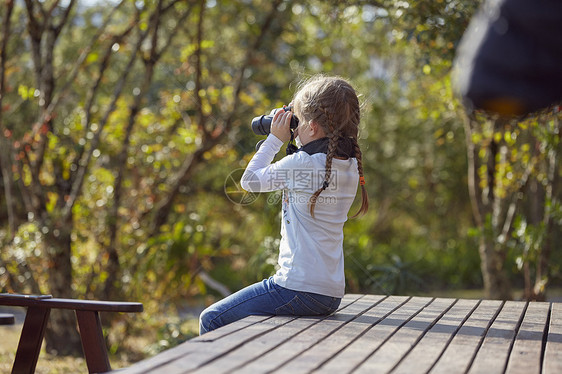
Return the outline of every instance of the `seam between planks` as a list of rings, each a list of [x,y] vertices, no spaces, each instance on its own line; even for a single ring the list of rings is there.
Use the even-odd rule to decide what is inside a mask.
[[[496,311],[494,315],[490,320],[487,325],[484,333],[480,339],[480,340],[472,356],[469,364],[466,369],[465,374],[469,372],[480,349],[484,341],[487,334],[488,334],[489,330],[499,314],[505,305],[506,301],[502,301],[501,305],[500,306]]]
[[[205,339],[206,334],[190,339],[195,343],[212,343],[236,333],[240,332],[240,331],[248,328],[249,327],[259,323],[262,323],[274,317],[275,316],[264,316],[267,317],[262,320],[251,323],[223,334],[215,338],[211,338]]]
[[[470,311],[463,319],[461,322],[452,333],[450,337],[448,339],[441,352],[436,358],[432,365],[428,368],[427,373],[430,373],[441,358],[449,346],[451,342],[458,333],[461,328],[463,327],[467,320],[471,317],[474,312],[482,302],[481,298]]]
[[[437,298],[431,298],[426,304],[417,311],[410,316],[405,320],[388,336],[382,341],[380,345],[362,360],[352,368],[350,372],[354,372],[356,370],[372,356],[390,339],[406,324],[421,312],[426,307],[433,302]],[[413,298],[409,297],[407,301]]]
[[[209,364],[214,361],[219,359],[225,355],[232,352],[237,349],[240,348],[249,342],[275,330],[299,318],[298,316],[294,316],[294,317],[285,323],[278,326],[272,329],[263,332],[250,338],[243,341],[239,344],[233,347],[229,350],[218,356],[214,357],[209,360],[202,363],[196,367],[187,371],[186,374],[197,370]],[[364,293],[354,300],[340,308],[335,312],[329,315],[319,319],[302,330],[298,332],[295,336],[300,334],[304,332],[322,321],[328,318],[354,304],[366,296]],[[281,342],[270,349],[262,353],[264,355],[272,351],[293,337],[289,337]],[[253,358],[248,360],[233,368],[232,367],[232,371],[235,371],[243,367],[248,364],[248,362],[255,360]],[[259,321],[254,323],[261,323],[264,321]],[[277,316],[272,316],[269,318],[273,318]],[[230,333],[224,336],[232,334]],[[383,298],[381,301],[385,299]]]
[[[184,372],[185,373],[190,373],[195,371],[213,362],[214,361],[219,359],[225,355],[230,353],[236,350],[250,341],[260,337],[261,336],[277,329],[295,320],[298,317],[294,317],[286,322],[278,325],[270,329],[249,337],[241,341],[237,344],[233,346],[219,355],[217,355],[201,363],[195,367]],[[264,322],[262,321],[258,322],[255,323]],[[166,363],[169,364],[170,362]]]
[[[369,331],[375,326],[387,318],[391,314],[408,302],[412,297],[405,298],[405,300],[388,312],[377,321],[364,330],[360,333],[354,338],[345,346],[335,352],[333,356],[328,358],[312,369],[311,372],[317,371],[328,362],[335,356],[336,356],[343,351],[350,345],[354,343],[355,341],[359,339]],[[377,305],[388,298],[388,296],[384,299],[383,299],[378,303],[372,307],[362,313],[350,321],[346,322],[346,324],[354,321],[355,319],[371,310]]]
[[[219,336],[217,338],[205,339],[204,335],[191,339],[195,342],[200,343],[211,343],[219,340],[233,334],[240,332],[240,331],[258,323],[261,323],[277,316],[272,315],[260,321],[257,321],[241,327]],[[358,298],[352,301],[344,306],[340,308],[330,315],[332,315],[342,310],[366,296],[365,294],[360,294]]]
[[[342,328],[349,323],[361,316],[375,307],[381,303],[389,297],[387,294],[386,296],[362,312],[358,314],[350,320],[344,323],[332,331],[327,335],[323,338],[319,340],[309,347],[309,349],[317,345]],[[305,353],[305,351],[303,351],[289,358],[285,361],[274,368],[268,371],[267,373],[271,373],[277,370],[283,366],[288,362]],[[320,320],[316,323],[308,327],[297,334],[295,336],[298,335],[308,329],[320,322],[330,317],[331,315]],[[346,305],[346,307],[350,306],[364,297],[364,295],[360,298],[359,298],[352,303]],[[287,341],[293,338],[293,336],[286,340]],[[337,310],[339,311],[345,309],[345,308]]]
[[[507,368],[512,351],[520,329],[526,314],[529,304],[529,302],[527,301],[524,308],[522,313],[521,314],[518,322],[514,330],[514,335],[512,340],[511,340],[504,366],[503,373],[507,372]]]
[[[408,350],[389,371],[391,374],[398,366],[411,352],[414,348],[420,341],[443,316],[460,300],[455,298],[455,301],[435,318],[432,323],[427,326],[427,327],[420,336],[416,339],[412,345]],[[427,308],[431,304],[427,304],[421,311]],[[432,302],[436,300],[435,298]]]
[[[549,329],[551,318],[553,304],[549,302],[549,308],[545,324],[545,327],[543,331],[541,350],[540,365],[540,369],[539,373],[543,373],[544,365],[544,359],[545,359],[547,340],[548,342]]]
[[[229,349],[219,356],[213,357],[191,369],[189,369],[184,373],[189,373],[197,370],[212,362],[229,353],[239,348],[250,341],[263,335],[297,319],[296,315],[295,317],[286,322],[271,329],[263,332],[259,334],[246,339],[242,341],[238,344]],[[263,322],[275,317],[276,316],[271,316],[260,321],[257,321],[222,335],[215,339],[209,340],[200,340],[193,343],[200,344],[207,344],[215,342],[219,340],[256,324],[263,323]],[[180,359],[181,359],[181,356],[174,358],[171,360],[161,363],[151,367],[152,370],[160,368]],[[344,309],[349,306],[353,304],[365,296],[366,295],[362,295],[343,307],[338,309],[337,312]],[[320,320],[312,325],[317,324]],[[330,317],[328,316],[323,319]]]
[[[167,351],[168,353],[173,355],[170,359],[160,362],[155,362],[153,363],[148,360],[155,359],[158,355],[146,360],[145,366],[148,366],[143,370],[155,370],[161,368],[170,364],[185,357],[185,353],[172,354],[172,350],[179,348],[179,344],[178,346],[174,347]],[[258,323],[261,323],[273,317],[268,317],[263,320],[254,322],[249,324],[248,325],[232,331],[226,334],[222,335],[216,339],[208,340],[203,340],[193,341],[193,344],[201,345],[205,344],[209,344],[217,341],[232,334],[240,331]],[[202,366],[198,366],[197,368],[193,369],[189,369],[188,372],[195,370]],[[141,360],[138,364],[144,363]],[[292,321],[293,319],[287,322],[287,323]],[[193,354],[194,352],[188,353]]]
[[[465,373],[468,373],[474,362],[475,358],[481,347],[489,330],[499,314],[505,305],[506,301],[503,301],[499,308],[496,311],[494,315],[490,320],[486,328],[485,332],[480,339],[480,341],[475,350],[470,361],[470,363],[467,367]]]

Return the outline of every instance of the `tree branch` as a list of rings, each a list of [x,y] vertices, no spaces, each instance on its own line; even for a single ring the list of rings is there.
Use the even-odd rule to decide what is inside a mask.
[[[107,250],[109,257],[107,272],[108,276],[104,284],[104,298],[111,299],[119,269],[119,257],[117,249],[118,211],[121,205],[122,187],[126,166],[126,161],[130,143],[130,139],[137,116],[141,108],[142,101],[149,89],[152,81],[154,71],[154,67],[158,59],[157,47],[158,39],[158,30],[160,25],[161,17],[162,0],[159,0],[155,11],[152,15],[149,29],[151,29],[151,43],[150,54],[145,60],[145,72],[143,82],[139,94],[135,96],[133,103],[130,108],[130,112],[123,142],[121,149],[117,157],[117,171],[113,191],[114,191],[113,202],[108,214],[111,223],[108,225],[109,235],[109,243]]]
[[[82,52],[76,61],[68,74],[68,78],[61,88],[54,96],[46,111],[46,116],[51,116],[57,107],[62,98],[68,93],[70,86],[75,80],[80,68],[95,44],[100,38],[105,31],[114,14],[122,5],[127,0],[121,0],[121,2],[113,8],[111,12],[104,21],[92,38],[89,44]]]
[[[195,91],[196,105],[197,107],[199,120],[198,121],[198,128],[204,133],[204,137],[208,135],[208,132],[206,128],[206,122],[208,117],[204,115],[202,108],[203,108],[202,98],[201,94],[202,88],[201,75],[202,77],[201,58],[202,49],[203,29],[203,19],[206,0],[200,0],[200,8],[198,21],[197,28],[197,48],[195,52],[195,57],[196,61],[195,66]]]
[[[166,11],[172,9],[170,6],[163,8],[160,0],[158,11],[158,15],[154,14],[151,18],[151,23],[154,26],[148,28],[143,32],[139,34],[139,38],[129,61],[120,80],[115,88],[112,101],[93,138],[88,152],[81,155],[78,164],[78,169],[76,173],[69,198],[63,212],[63,216],[70,214],[71,210],[80,194],[85,177],[94,151],[97,147],[101,139],[101,135],[110,115],[115,109],[117,100],[120,96],[125,82],[144,41],[150,32],[152,32],[152,44],[149,58],[145,60],[145,65],[152,70],[154,65],[171,42],[172,37],[177,33],[173,32],[168,39],[162,50],[158,51],[157,46],[157,32],[160,22],[160,16]],[[110,45],[102,62],[97,80],[93,87],[88,101],[86,115],[88,125],[90,121],[91,111],[97,89],[103,77],[103,73],[108,64],[111,53],[111,45]],[[115,39],[120,40],[126,36],[138,23],[140,14],[137,12],[134,22],[131,23],[130,27]],[[178,25],[186,19],[191,10],[190,6],[187,11],[181,16]],[[135,101],[142,99],[145,93],[142,93],[135,98]],[[140,100],[135,106],[137,112],[140,107]],[[141,92],[145,92],[149,89],[143,85]],[[144,84],[149,84],[152,79],[152,72],[151,70],[149,82]],[[136,113],[131,115],[134,123]],[[177,4],[176,0],[171,4]]]
[[[58,25],[53,25],[53,32],[55,36],[55,40],[59,35],[62,30],[62,29],[66,24],[71,11],[75,4],[76,0],[70,0],[70,2],[64,12]],[[58,2],[57,0],[57,4],[58,6]],[[53,9],[55,6],[54,4]]]
[[[26,7],[28,16],[28,30],[30,37],[31,41],[32,57],[34,62],[35,68],[35,78],[36,82],[40,82],[41,78],[41,73],[43,68],[42,64],[41,51],[41,37],[43,33],[45,26],[45,20],[41,23],[38,21],[35,15],[35,3],[31,0],[25,0]],[[44,15],[44,12],[40,3],[36,4],[38,5]]]
[[[209,132],[203,131],[201,144],[195,152],[185,158],[180,169],[169,180],[166,184],[171,187],[167,195],[162,198],[154,209],[154,213],[150,229],[151,235],[156,235],[161,226],[166,222],[174,200],[178,193],[181,186],[191,178],[196,168],[202,160],[204,153],[210,150],[221,141],[224,136],[231,128],[234,116],[238,107],[240,100],[240,96],[243,85],[245,72],[249,66],[254,53],[258,50],[274,19],[282,0],[276,0],[262,25],[260,34],[251,46],[247,50],[245,60],[240,68],[235,88],[234,101],[231,110],[224,121],[220,132],[214,132],[210,135]],[[198,110],[202,111],[200,102],[198,102]],[[200,113],[201,119],[204,114]]]
[[[94,151],[97,147],[100,141],[103,130],[109,119],[109,117],[115,110],[117,101],[121,95],[123,88],[135,61],[138,53],[140,51],[142,44],[150,30],[148,29],[143,32],[139,33],[139,37],[127,64],[114,90],[111,101],[102,119],[99,124],[98,130],[95,134],[90,145],[89,151],[83,155],[80,160],[75,180],[72,186],[70,194],[62,214],[64,218],[69,215],[81,191],[84,180]]]
[[[90,126],[92,114],[92,109],[96,99],[98,90],[104,77],[105,70],[109,67],[109,62],[113,53],[112,46],[116,43],[121,43],[124,38],[131,32],[138,23],[140,21],[138,12],[136,12],[134,17],[127,29],[126,29],[120,34],[113,36],[105,51],[98,69],[97,78],[94,83],[88,91],[86,95],[84,110],[86,114],[83,122],[83,126],[86,130],[86,134],[90,130]],[[71,163],[77,166],[81,165],[81,161],[84,156],[85,147],[83,145]],[[96,133],[97,141],[96,146],[101,134],[100,129],[92,132]],[[73,173],[73,181],[76,181],[76,176],[81,170],[77,168],[78,173]],[[92,153],[95,149],[95,147],[89,149]]]

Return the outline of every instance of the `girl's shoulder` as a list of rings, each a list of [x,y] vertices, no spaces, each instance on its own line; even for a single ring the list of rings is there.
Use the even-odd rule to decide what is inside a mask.
[[[289,167],[293,166],[294,167],[311,167],[315,164],[313,156],[317,155],[310,155],[305,152],[295,152],[294,154],[288,155],[280,160],[279,162],[283,164],[284,166]],[[324,159],[325,161],[325,154]]]
[[[297,152],[292,154],[285,157],[279,161],[283,166],[288,167],[295,167],[318,168],[325,168],[326,158],[326,153],[316,153],[311,155],[305,152]],[[350,158],[342,159],[334,158],[332,161],[332,168],[343,168],[356,167],[357,163],[356,158]]]

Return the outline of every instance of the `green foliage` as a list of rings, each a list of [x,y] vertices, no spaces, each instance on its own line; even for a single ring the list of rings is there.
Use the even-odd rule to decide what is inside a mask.
[[[196,336],[192,330],[187,327],[185,323],[175,322],[167,322],[157,330],[156,337],[157,341],[146,347],[145,352],[148,356],[152,356],[162,351],[178,345],[179,344],[187,340]]]

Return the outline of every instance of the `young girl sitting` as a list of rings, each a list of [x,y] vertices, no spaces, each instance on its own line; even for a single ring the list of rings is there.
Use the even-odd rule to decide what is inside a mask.
[[[200,317],[200,335],[251,315],[328,315],[337,309],[345,291],[343,242],[343,228],[360,183],[362,195],[361,206],[355,217],[366,212],[368,208],[368,199],[365,187],[360,149],[357,141],[360,118],[360,106],[356,92],[348,82],[338,77],[315,76],[304,83],[294,96],[292,110],[278,110],[272,121],[269,135],[249,163],[242,178],[242,186],[246,191],[261,192],[283,190],[281,237],[278,262],[279,268],[274,276],[247,287],[212,305],[203,311]],[[271,163],[283,144],[291,139],[290,123],[293,113],[300,120],[294,134],[298,143],[303,143],[297,152]]]

